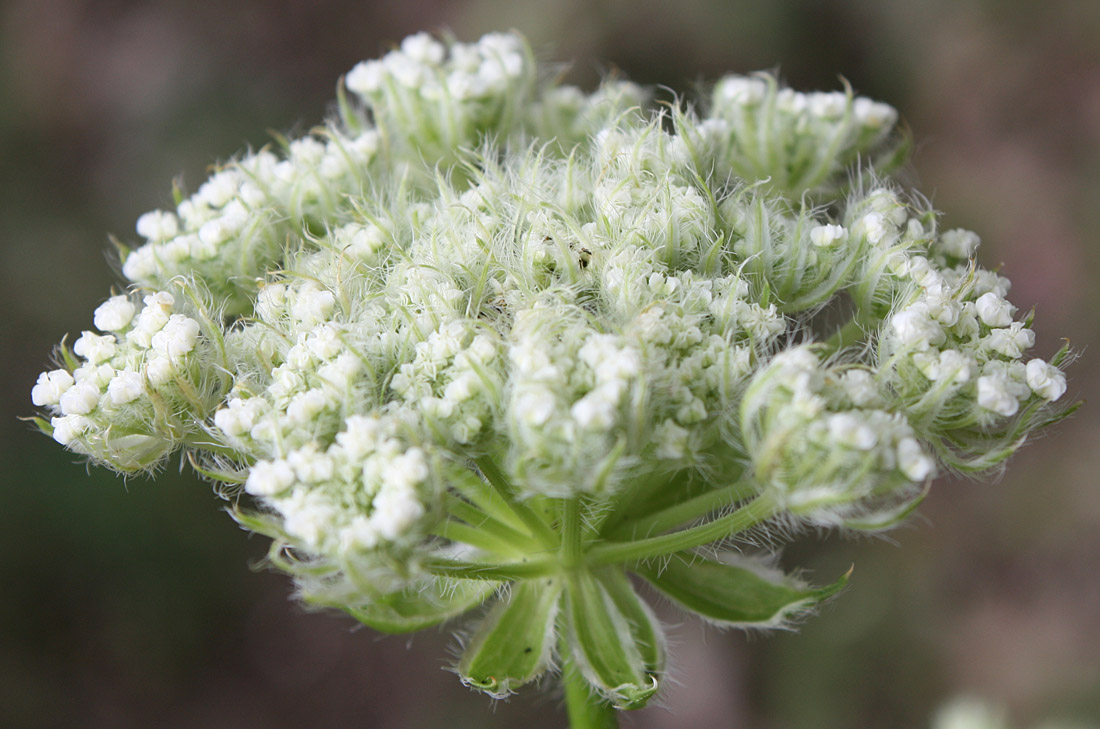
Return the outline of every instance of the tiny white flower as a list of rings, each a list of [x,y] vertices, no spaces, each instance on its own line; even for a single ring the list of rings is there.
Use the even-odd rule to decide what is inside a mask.
[[[300,426],[306,426],[329,405],[329,399],[325,392],[321,390],[313,389],[300,394],[292,398],[287,410],[287,417],[291,423]]]
[[[919,304],[915,304],[893,315],[891,319],[891,326],[903,345],[921,351],[927,350],[933,346],[938,346],[946,340],[942,327],[930,317],[926,306]]]
[[[348,89],[361,96],[368,96],[378,91],[382,86],[386,76],[385,64],[378,60],[371,60],[358,63],[345,77],[345,83]]]
[[[91,364],[98,364],[106,361],[115,355],[116,347],[116,339],[110,335],[102,336],[86,330],[74,343],[73,352],[79,356],[83,357]]]
[[[990,327],[1006,327],[1012,324],[1015,307],[1009,302],[995,292],[989,292],[980,296],[975,302],[976,313],[983,323]]]
[[[66,369],[57,369],[48,372],[44,372],[40,374],[35,385],[32,389],[32,401],[35,406],[57,405],[62,395],[74,386],[74,378]]]
[[[290,452],[286,460],[298,479],[306,483],[320,483],[333,478],[334,466],[333,459],[326,453],[320,451],[313,445]]]
[[[165,355],[157,352],[152,352],[146,358],[144,364],[144,375],[152,386],[158,388],[163,386],[172,381],[176,375],[176,368],[172,360]]]
[[[65,415],[86,415],[96,408],[101,398],[101,391],[98,385],[91,381],[86,380],[78,382],[61,394],[59,401],[61,412]]]
[[[843,115],[848,105],[848,98],[843,92],[816,92],[808,95],[808,108],[813,115],[826,119],[836,119]]]
[[[126,328],[134,317],[136,308],[126,295],[112,296],[95,310],[93,317],[93,322],[96,328],[104,332],[119,332]]]
[[[611,398],[606,390],[599,387],[575,402],[571,407],[570,411],[574,419],[581,428],[596,430],[606,430],[614,424],[616,418],[617,400]]]
[[[153,350],[169,358],[174,360],[184,356],[193,350],[197,340],[200,328],[198,322],[188,317],[174,313],[168,319],[164,326],[151,339],[151,346]]]
[[[1012,393],[1010,384],[1004,376],[996,375],[986,375],[978,378],[977,384],[978,400],[979,406],[994,413],[1007,417],[1015,415],[1019,407],[1019,402]]]
[[[724,78],[716,87],[716,94],[719,99],[741,105],[750,106],[758,104],[765,96],[767,92],[767,83],[761,79],[735,76]]]
[[[1056,367],[1038,358],[1029,361],[1026,366],[1026,376],[1027,384],[1035,394],[1049,401],[1058,400],[1065,392],[1067,387],[1065,375]]]
[[[252,466],[245,484],[245,491],[255,496],[276,496],[288,490],[295,482],[295,473],[287,461],[280,459],[272,461],[259,461]]]
[[[384,488],[373,501],[372,506],[374,510],[371,516],[371,522],[382,538],[392,541],[401,537],[424,513],[424,507],[414,493],[396,488]]]
[[[847,231],[843,226],[832,224],[814,227],[810,232],[810,237],[811,241],[815,246],[822,247],[831,247],[839,244],[845,241],[847,237]]]
[[[144,380],[140,373],[132,371],[121,371],[109,383],[107,389],[107,399],[114,406],[120,406],[134,401],[144,394],[145,388]]]
[[[429,34],[421,32],[405,38],[400,45],[401,51],[409,57],[421,63],[435,65],[441,63],[445,54],[445,49],[442,44],[432,38]]]
[[[835,443],[847,447],[865,451],[874,448],[878,441],[876,434],[858,415],[851,413],[836,413],[828,417],[827,426],[830,437]]]
[[[898,469],[909,479],[916,482],[921,482],[935,475],[935,461],[926,454],[916,439],[908,437],[902,439],[897,446],[897,457]]]
[[[1014,359],[1021,357],[1024,352],[1034,346],[1035,336],[1033,331],[1025,327],[1022,322],[1012,322],[1008,327],[992,330],[983,343],[995,352]]]
[[[149,244],[130,251],[123,264],[123,275],[131,281],[139,282],[146,280],[155,275],[158,269],[158,265],[155,248]]]
[[[872,407],[880,404],[882,397],[871,373],[865,370],[857,369],[847,370],[840,380],[841,384],[852,403],[858,407]]]
[[[160,241],[169,239],[175,236],[179,231],[178,220],[174,213],[156,210],[144,214],[139,217],[136,224],[137,233],[148,240],[153,241]]]
[[[876,128],[884,128],[893,126],[897,119],[897,111],[890,105],[874,101],[865,97],[857,97],[853,103],[853,113],[858,123],[864,126]]]
[[[60,417],[55,417],[51,419],[54,440],[62,445],[67,446],[90,429],[92,424],[85,416],[73,414]]]
[[[413,447],[389,460],[382,470],[383,481],[387,488],[409,490],[425,481],[430,473],[424,452],[420,449]]]
[[[518,397],[514,408],[517,418],[522,422],[534,426],[544,425],[554,414],[556,407],[556,399],[550,391],[542,389],[523,392]]]
[[[888,224],[885,217],[881,213],[875,212],[871,212],[861,218],[857,224],[858,228],[870,243],[875,244],[879,243],[888,234]]]
[[[973,257],[980,243],[980,239],[978,235],[970,231],[962,229],[952,229],[941,234],[938,242],[939,248],[947,254],[956,258],[967,259]]]

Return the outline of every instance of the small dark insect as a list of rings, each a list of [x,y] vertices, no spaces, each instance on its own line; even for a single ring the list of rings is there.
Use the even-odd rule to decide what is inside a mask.
[[[527,654],[533,651],[532,647],[529,646],[525,648],[524,653]]]
[[[586,248],[582,247],[579,249],[578,260],[579,267],[583,270],[588,267],[591,257],[591,251]]]

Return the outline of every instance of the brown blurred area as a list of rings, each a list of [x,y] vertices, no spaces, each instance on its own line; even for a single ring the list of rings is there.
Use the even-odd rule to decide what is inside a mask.
[[[1011,277],[1016,305],[1037,308],[1038,353],[1049,356],[1067,336],[1082,357],[1070,370],[1070,394],[1087,399],[1097,387],[1100,242],[1100,2],[963,2],[883,0],[774,2],[607,0],[528,3],[491,0],[372,2],[8,0],[0,5],[0,356],[4,386],[0,394],[0,727],[386,727],[561,727],[566,720],[549,685],[495,705],[463,688],[446,669],[454,639],[446,631],[385,639],[338,616],[308,613],[289,600],[290,582],[280,575],[249,570],[266,546],[235,527],[208,486],[172,466],[155,484],[88,469],[15,417],[30,414],[29,390],[60,335],[89,326],[91,311],[121,279],[111,272],[107,232],[129,239],[138,214],[170,203],[174,176],[194,190],[215,161],[269,140],[269,130],[302,132],[324,117],[339,75],[416,30],[450,30],[466,41],[492,30],[519,29],[546,58],[572,62],[571,80],[588,85],[614,67],[636,81],[685,89],[728,72],[775,68],[797,89],[836,88],[842,75],[861,93],[895,104],[919,143],[909,176],[944,214],[944,225],[973,228],[983,236],[982,261]],[[852,587],[797,632],[766,636],[716,632],[661,608],[672,629],[674,675],[661,704],[625,718],[623,726],[763,729],[925,727],[938,704],[960,693],[1004,704],[1018,727],[1050,715],[1100,723],[1100,457],[1100,412],[1093,403],[1024,450],[994,483],[937,481],[916,520],[882,540],[809,535],[787,549],[783,561],[823,583],[855,564]]]

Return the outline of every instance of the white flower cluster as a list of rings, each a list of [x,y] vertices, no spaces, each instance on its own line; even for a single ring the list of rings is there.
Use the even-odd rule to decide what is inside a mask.
[[[216,172],[190,197],[180,201],[175,212],[156,210],[139,217],[136,230],[147,242],[124,255],[123,274],[133,283],[148,288],[166,287],[175,276],[197,276],[234,313],[247,313],[250,300],[255,295],[254,282],[275,264],[291,236],[298,246],[308,245],[306,225],[312,221],[336,222],[346,217],[338,190],[365,185],[379,145],[378,131],[368,130],[353,134],[331,129],[324,138],[308,136],[289,142],[283,158],[266,149],[246,156]]]
[[[855,97],[850,91],[802,93],[780,86],[772,75],[728,76],[716,85],[712,99],[711,119],[705,122],[698,137],[718,164],[742,178],[750,180],[768,180],[768,185],[783,192],[831,190],[841,182],[839,176],[862,155],[871,154],[882,158],[876,166],[879,172],[899,150],[887,141],[899,115],[891,106],[863,97]]]
[[[302,580],[321,580],[333,603],[365,615],[411,595],[486,597],[488,591],[457,589],[426,568],[457,556],[537,563],[565,536],[565,502],[585,504],[589,546],[637,523],[669,529],[668,512],[703,518],[691,509],[732,492],[761,495],[804,522],[878,529],[904,513],[932,477],[946,468],[988,470],[1007,458],[1033,429],[1056,418],[1066,387],[1063,352],[1049,360],[1032,358],[1033,330],[1006,299],[1008,281],[975,265],[978,236],[962,230],[937,231],[935,213],[913,203],[882,177],[903,149],[893,108],[844,92],[801,95],[768,76],[730,77],[718,83],[708,112],[653,108],[640,87],[611,81],[591,95],[541,78],[522,38],[497,34],[468,45],[416,35],[380,60],[356,65],[345,81],[361,107],[344,100],[326,131],[287,142],[281,155],[262,149],[220,169],[172,212],[153,211],[137,221],[145,244],[127,253],[123,266],[134,293],[111,298],[94,313],[98,334],[86,331],[34,387],[31,400],[51,418],[40,423],[68,448],[121,470],[151,469],[182,446],[205,475],[255,506],[236,512],[243,523],[273,536],[286,565],[307,564]],[[384,625],[407,625],[411,608]]]
[[[777,495],[791,512],[821,524],[874,524],[895,514],[899,500],[903,504],[921,493],[914,487],[935,475],[936,461],[919,442],[915,432],[903,414],[883,409],[886,404],[867,370],[840,365],[825,367],[807,346],[784,350],[754,376],[741,403],[740,416],[746,444],[756,478],[776,490]]]
[[[315,443],[291,450],[282,458],[259,461],[253,465],[244,486],[248,493],[260,498],[281,516],[283,528],[289,538],[312,552],[347,556],[374,548],[382,541],[392,542],[405,538],[425,513],[423,490],[428,487],[431,470],[424,451],[416,447],[405,447],[397,436],[398,428],[393,421],[375,417],[349,416],[332,444],[323,450]]]
[[[94,323],[101,333],[86,331],[75,341],[71,352],[62,349],[66,367],[42,373],[31,394],[34,405],[48,409],[53,438],[76,452],[90,456],[122,471],[151,468],[183,438],[202,431],[202,419],[210,404],[197,375],[193,353],[201,338],[198,321],[175,311],[175,297],[164,291],[147,295],[140,310],[128,296],[113,296],[95,310]]]
[[[345,79],[346,86],[373,109],[375,122],[390,143],[413,148],[429,159],[454,159],[459,149],[478,141],[478,134],[495,130],[506,132],[523,118],[534,92],[535,70],[529,49],[518,36],[511,34],[490,34],[473,44],[453,43],[447,46],[422,32],[407,38],[395,49],[379,60],[364,61],[353,68]]]

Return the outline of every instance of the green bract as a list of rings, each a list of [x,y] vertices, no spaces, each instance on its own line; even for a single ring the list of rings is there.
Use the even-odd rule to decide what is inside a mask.
[[[1009,281],[975,265],[976,235],[938,227],[936,215],[886,177],[906,156],[893,108],[846,92],[800,94],[769,75],[723,78],[697,110],[652,104],[644,89],[615,80],[589,95],[549,80],[519,36],[491,35],[474,44],[445,43],[417,34],[381,60],[360,64],[343,80],[339,117],[309,135],[229,162],[173,210],[145,214],[136,227],[146,242],[122,254],[130,289],[95,310],[96,333],[85,332],[33,389],[43,428],[71,450],[123,472],[152,471],[178,449],[228,498],[241,525],[272,537],[271,562],[295,575],[305,601],[339,608],[382,632],[408,632],[474,613],[457,671],[463,682],[499,698],[551,670],[562,670],[575,722],[597,722],[601,709],[574,705],[590,694],[621,710],[641,707],[657,690],[665,670],[664,630],[636,588],[644,580],[685,610],[724,626],[777,628],[843,586],[814,588],[726,551],[740,533],[776,522],[879,530],[905,517],[939,469],[989,470],[1009,456],[1032,430],[1062,414],[1050,404],[1065,392],[1064,350],[1051,362],[1026,357],[1034,335],[1005,298]]]

